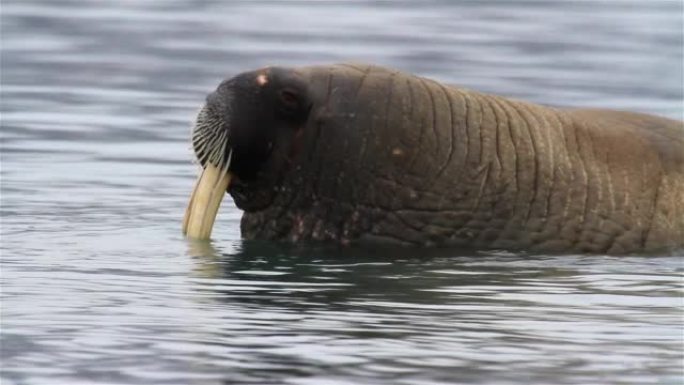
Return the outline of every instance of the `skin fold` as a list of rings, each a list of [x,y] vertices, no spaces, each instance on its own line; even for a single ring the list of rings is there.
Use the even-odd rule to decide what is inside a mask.
[[[228,190],[238,207],[245,210],[240,227],[244,238],[347,243],[380,243],[553,253],[654,253],[684,248],[684,130],[682,122],[643,114],[605,110],[553,108],[472,91],[381,67],[352,64],[287,69],[271,67],[242,74],[222,84],[207,100],[207,106],[229,132],[234,180]]]

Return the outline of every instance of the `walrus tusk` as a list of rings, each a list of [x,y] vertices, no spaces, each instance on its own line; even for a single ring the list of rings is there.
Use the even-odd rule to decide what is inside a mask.
[[[188,237],[203,240],[209,239],[212,231],[215,220],[220,204],[232,178],[232,174],[208,163],[200,175],[191,195],[189,203],[185,213],[182,230],[184,235]]]

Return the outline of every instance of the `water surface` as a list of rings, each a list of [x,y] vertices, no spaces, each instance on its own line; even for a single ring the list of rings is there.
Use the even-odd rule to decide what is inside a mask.
[[[189,144],[190,124],[204,97],[225,77],[267,64],[291,65],[347,61],[374,62],[480,90],[555,105],[622,108],[682,119],[682,3],[678,1],[450,1],[351,3],[102,0],[98,1],[3,0],[1,13],[2,219],[1,377],[3,384],[447,384],[569,384],[682,383],[682,262],[681,257],[527,256],[502,253],[459,255],[452,251],[345,249],[241,242],[238,229],[240,214],[228,199],[222,208],[212,244],[190,243],[180,236],[180,222],[196,172]]]

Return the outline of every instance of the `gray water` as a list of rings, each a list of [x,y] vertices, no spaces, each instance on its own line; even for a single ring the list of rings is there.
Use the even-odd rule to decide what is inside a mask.
[[[180,223],[197,170],[189,145],[190,124],[203,99],[224,77],[268,64],[292,65],[346,61],[374,62],[480,90],[549,104],[629,109],[682,119],[682,3],[678,1],[476,1],[268,3],[188,0],[3,0],[1,7],[2,164],[1,384],[503,384],[681,384],[683,380],[682,258],[678,257],[530,256],[501,253],[458,255],[456,251],[338,248],[307,245],[292,246],[240,241],[239,212],[229,199],[223,204],[212,243],[190,243],[180,235]]]

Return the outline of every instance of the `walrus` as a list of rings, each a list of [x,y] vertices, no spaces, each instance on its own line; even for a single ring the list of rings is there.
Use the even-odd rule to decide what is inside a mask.
[[[269,67],[243,73],[223,82],[206,99],[193,130],[193,147],[203,171],[190,199],[182,230],[190,238],[209,239],[220,201],[227,191],[243,214],[240,225],[242,238],[290,241],[319,241],[345,244],[384,243],[399,245],[458,247],[463,249],[520,251],[534,253],[598,253],[613,254],[656,253],[684,248],[684,126],[680,121],[639,113],[598,109],[564,109],[530,103],[443,84],[433,80],[377,66],[356,63],[294,68]]]

